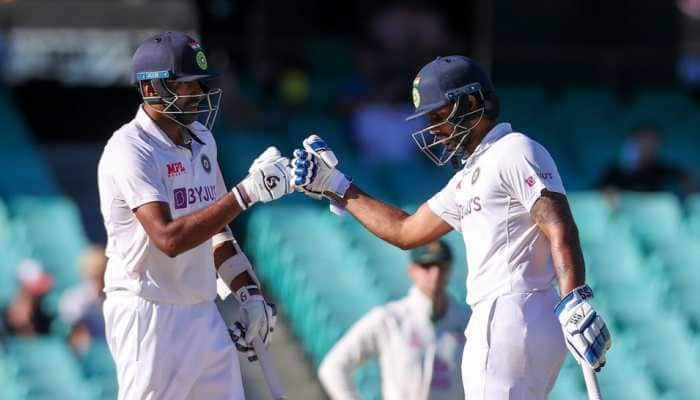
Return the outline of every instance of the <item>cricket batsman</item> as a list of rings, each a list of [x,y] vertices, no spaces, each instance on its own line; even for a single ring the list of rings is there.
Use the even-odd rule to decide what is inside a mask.
[[[116,365],[120,400],[245,399],[236,349],[253,358],[252,343],[258,338],[267,344],[275,322],[274,308],[264,299],[259,283],[247,258],[235,241],[227,225],[240,213],[259,201],[268,202],[291,192],[288,160],[271,146],[254,161],[247,176],[229,192],[226,188],[218,165],[216,144],[210,131],[218,110],[221,90],[208,85],[215,74],[210,70],[204,50],[199,42],[180,32],[164,32],[151,37],[140,45],[133,56],[131,79],[138,88],[143,101],[133,119],[114,132],[105,147],[98,166],[100,204],[108,239],[106,254],[109,259],[105,275],[106,299],[104,305],[107,341]],[[240,301],[240,318],[230,333],[215,305],[217,274]]]
[[[457,171],[444,188],[433,196],[412,215],[367,195],[336,167],[339,160],[320,137],[313,135],[304,140],[304,150],[295,150],[292,163],[295,185],[312,198],[329,198],[335,208],[344,208],[374,234],[397,247],[409,249],[431,242],[455,229],[463,235],[469,268],[467,280],[467,303],[471,306],[472,314],[465,332],[466,342],[461,366],[466,400],[546,399],[555,381],[565,357],[567,347],[580,364],[598,370],[605,364],[605,354],[612,344],[605,322],[590,304],[594,292],[585,282],[585,268],[577,230],[555,162],[545,148],[507,123],[498,123],[499,102],[490,79],[474,60],[461,56],[439,57],[423,67],[413,81],[412,95],[416,113],[407,119],[427,117],[430,125],[412,135],[419,148],[439,167],[450,162]]]

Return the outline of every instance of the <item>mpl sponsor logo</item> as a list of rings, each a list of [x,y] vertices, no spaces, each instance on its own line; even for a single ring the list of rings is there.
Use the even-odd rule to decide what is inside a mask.
[[[216,199],[216,185],[205,185],[203,186],[198,186],[190,188],[177,188],[173,190],[174,205],[175,209],[182,209],[186,208],[190,205],[200,202],[209,202]]]
[[[173,162],[175,163],[170,163],[166,164],[168,177],[178,176],[186,172],[185,168],[181,162]]]

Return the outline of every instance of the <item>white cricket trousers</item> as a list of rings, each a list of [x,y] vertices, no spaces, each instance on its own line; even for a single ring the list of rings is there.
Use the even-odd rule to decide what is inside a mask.
[[[552,389],[567,353],[560,324],[554,313],[554,307],[559,300],[555,289],[523,294],[507,294],[497,298],[479,303],[473,308],[471,318],[466,330],[466,341],[462,362],[462,376],[465,388],[465,400],[544,400]]]
[[[245,399],[236,350],[214,302],[185,305],[155,303],[126,292],[113,292],[108,294],[104,307],[107,341],[116,365],[119,389],[118,400],[241,400]]]

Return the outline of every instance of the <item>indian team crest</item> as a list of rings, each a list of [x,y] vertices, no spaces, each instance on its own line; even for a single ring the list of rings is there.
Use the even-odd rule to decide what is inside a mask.
[[[412,95],[413,103],[415,108],[419,108],[421,99],[420,97],[420,93],[418,89],[418,86],[420,82],[420,76],[418,76],[413,80]]]
[[[201,159],[202,166],[205,171],[205,172],[210,173],[211,171],[211,163],[209,159],[206,155],[207,154],[202,154]]]
[[[206,70],[208,66],[207,60],[205,55],[203,51],[198,51],[196,54],[196,62],[199,68],[203,70]]]
[[[471,183],[473,186],[478,179],[480,174],[480,169],[478,166],[474,171],[472,175],[471,182]]]

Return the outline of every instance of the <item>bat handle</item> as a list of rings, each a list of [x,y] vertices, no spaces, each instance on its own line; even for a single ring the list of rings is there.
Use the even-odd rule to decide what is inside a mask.
[[[602,400],[599,386],[595,371],[587,365],[581,365],[581,366],[585,381],[589,400]]]
[[[253,347],[258,359],[265,379],[271,394],[275,400],[284,400],[288,399],[286,392],[272,360],[260,337],[256,337],[253,341]]]

